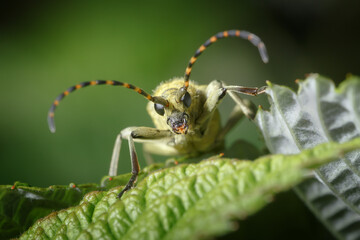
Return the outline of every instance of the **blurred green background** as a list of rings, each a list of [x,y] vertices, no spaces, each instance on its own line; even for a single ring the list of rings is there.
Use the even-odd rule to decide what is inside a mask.
[[[294,80],[312,72],[318,72],[339,82],[344,79],[347,73],[359,74],[359,4],[355,1],[299,1],[261,0],[263,1],[213,2],[176,1],[171,2],[69,1],[3,1],[0,10],[0,82],[0,133],[0,184],[11,184],[17,180],[40,186],[75,183],[97,182],[107,173],[115,137],[121,129],[130,126],[153,126],[145,110],[147,101],[142,97],[124,88],[105,86],[90,87],[76,92],[62,101],[56,112],[57,133],[51,134],[48,129],[46,118],[48,109],[56,96],[70,86],[85,81],[100,79],[112,79],[131,83],[151,92],[160,82],[183,74],[188,61],[197,48],[212,35],[220,31],[237,28],[250,31],[260,36],[266,45],[270,56],[270,63],[266,65],[261,62],[257,49],[245,40],[227,39],[218,42],[204,53],[193,68],[192,79],[205,84],[215,79],[246,86],[263,86],[266,79],[296,88]],[[238,138],[246,139],[262,148],[263,144],[255,127],[246,119],[229,135],[228,144]],[[123,143],[119,173],[130,172],[130,165],[127,143]],[[225,117],[231,110],[233,103],[228,98],[220,108]],[[266,104],[266,96],[261,96],[253,99],[256,104]],[[144,167],[141,145],[137,145],[141,163]]]
[[[205,85],[215,79],[246,86],[264,86],[266,80],[296,88],[295,79],[304,77],[306,73],[318,72],[331,78],[338,83],[349,73],[360,75],[359,60],[360,53],[359,40],[359,1],[312,0],[296,1],[272,0],[230,2],[160,1],[155,2],[93,1],[1,1],[0,13],[0,184],[11,184],[17,180],[44,187],[55,184],[98,182],[107,173],[115,138],[121,129],[130,126],[153,126],[145,110],[147,101],[142,97],[124,88],[105,86],[90,87],[76,92],[62,101],[56,112],[57,133],[51,134],[48,129],[46,117],[51,104],[58,94],[74,84],[97,79],[112,79],[131,83],[151,92],[160,82],[176,76],[183,76],[188,61],[197,48],[212,35],[220,31],[231,29],[242,29],[250,31],[260,36],[267,46],[271,61],[266,65],[261,62],[257,49],[245,40],[227,39],[218,42],[204,53],[194,67],[191,78]],[[272,235],[275,240],[290,233],[293,239],[309,238],[329,238],[328,234],[304,207],[291,192],[280,196],[276,202],[261,214],[250,218],[247,223],[255,222],[255,228],[246,228],[247,237],[257,235],[269,238],[269,228],[277,230]],[[227,138],[227,145],[240,138],[251,142],[260,148],[265,147],[254,124],[245,119]],[[130,164],[127,143],[123,142],[119,173],[130,172]],[[227,97],[220,108],[225,120],[234,105]],[[256,104],[266,105],[266,96],[251,98]],[[141,165],[145,166],[142,155],[141,145],[137,145]],[[257,231],[260,222],[267,231]],[[293,230],[302,234],[294,236]],[[279,215],[279,209],[284,209],[283,214]],[[273,224],[267,224],[271,217]],[[289,218],[298,220],[289,222]]]

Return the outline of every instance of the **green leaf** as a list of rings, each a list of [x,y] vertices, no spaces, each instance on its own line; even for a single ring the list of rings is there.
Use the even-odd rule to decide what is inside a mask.
[[[235,219],[242,219],[256,212],[269,203],[275,193],[286,190],[297,184],[310,173],[309,169],[337,158],[352,150],[360,148],[360,138],[344,144],[328,143],[303,152],[297,155],[288,156],[280,155],[266,156],[253,161],[244,161],[215,157],[196,164],[183,164],[175,167],[158,170],[148,175],[133,189],[125,193],[120,201],[116,197],[122,187],[116,187],[106,191],[98,191],[87,194],[78,206],[55,212],[35,223],[28,231],[24,233],[21,239],[162,239],[197,239],[222,234],[235,228],[231,221]]]
[[[13,185],[0,185],[0,239],[11,238],[18,236],[26,230],[39,219],[46,216],[54,211],[77,205],[87,193],[97,190],[107,190],[113,187],[126,184],[131,175],[132,174],[126,174],[111,178],[110,182],[108,176],[106,176],[102,179],[101,186],[97,184],[87,184],[75,185],[73,182],[66,186],[55,185],[45,188],[33,187],[25,183],[17,182]],[[139,181],[145,177],[151,172],[161,168],[164,164],[154,164],[143,169],[139,175]]]
[[[256,121],[262,132],[267,146],[272,153],[294,154],[322,143],[333,141],[342,143],[360,136],[360,78],[351,76],[336,89],[333,82],[316,74],[312,74],[304,81],[299,81],[299,89],[297,94],[287,87],[269,84],[267,91],[271,105],[270,112],[260,109],[256,117]],[[354,151],[344,156],[337,161],[332,162],[316,170],[316,177],[307,180],[296,188],[297,193],[309,207],[337,238],[344,239],[360,239],[360,151]]]
[[[13,185],[4,185],[0,186],[0,239],[6,239],[18,236],[32,225],[36,220],[49,214],[53,211],[62,209],[78,204],[85,194],[100,188],[95,184],[84,184],[76,186],[75,184],[70,184],[67,186],[59,186],[55,185],[45,188],[32,187],[24,183],[17,182]]]

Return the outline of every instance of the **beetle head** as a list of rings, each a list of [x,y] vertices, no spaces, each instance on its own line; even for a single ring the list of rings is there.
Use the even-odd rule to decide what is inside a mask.
[[[201,111],[199,108],[200,104],[199,99],[195,86],[192,86],[185,92],[179,102],[177,98],[177,95],[181,88],[183,84],[184,79],[174,79],[170,81],[160,84],[156,90],[155,89],[154,98],[160,98],[168,104],[154,103],[149,103],[148,107],[148,111],[154,122],[157,128],[162,129],[167,129],[171,130],[174,134],[186,134],[191,131],[194,125],[195,120]]]

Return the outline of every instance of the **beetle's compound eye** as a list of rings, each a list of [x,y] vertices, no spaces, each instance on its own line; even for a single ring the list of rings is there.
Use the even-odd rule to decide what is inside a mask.
[[[156,103],[154,105],[155,110],[159,115],[163,116],[165,114],[164,105]]]
[[[183,101],[184,106],[188,108],[189,106],[190,108],[191,102],[191,97],[189,93],[187,91],[181,98],[182,103]]]

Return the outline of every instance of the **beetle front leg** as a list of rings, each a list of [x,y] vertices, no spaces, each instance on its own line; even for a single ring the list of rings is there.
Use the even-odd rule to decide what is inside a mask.
[[[217,137],[217,141],[223,141],[228,132],[230,132],[233,128],[244,116],[244,114],[240,106],[236,104],[231,113],[226,123],[219,133]]]
[[[202,115],[198,118],[197,123],[200,126],[204,126],[203,125],[212,115],[214,111],[222,100],[226,93],[233,99],[236,104],[225,126],[219,134],[218,138],[219,140],[223,139],[226,134],[231,130],[242,117],[244,115],[248,118],[253,120],[255,116],[257,110],[255,105],[249,100],[240,98],[237,94],[238,93],[255,96],[261,94],[265,92],[266,87],[257,88],[253,88],[238,86],[226,86],[223,82],[217,81],[212,81],[208,86],[206,90],[207,99],[203,107]]]
[[[207,98],[203,106],[203,108],[201,116],[196,120],[196,125],[201,126],[211,117],[223,98],[226,94],[226,89],[222,86],[223,84],[219,81],[214,80],[207,87],[206,92],[206,96]]]
[[[161,130],[153,128],[145,127],[130,127],[123,130],[119,134],[116,139],[111,161],[109,173],[110,176],[115,176],[117,173],[117,169],[120,152],[121,144],[121,139],[127,139],[129,143],[130,155],[131,159],[132,171],[132,175],[130,179],[122,191],[119,193],[118,198],[121,198],[124,192],[132,188],[137,178],[140,168],[135,147],[134,145],[134,141],[143,142],[147,140],[150,141],[154,141],[168,138],[172,136],[171,132],[167,130]]]
[[[228,90],[228,94],[233,100],[247,118],[252,120],[255,118],[256,112],[257,111],[256,107],[251,101],[247,99],[243,99],[238,96],[235,92]]]
[[[256,112],[256,108],[254,104],[250,101],[249,100],[240,98],[236,93],[239,93],[254,96],[265,93],[266,87],[254,88],[239,86],[227,86],[223,87],[226,88],[229,95],[240,108],[246,117],[252,120],[254,119]]]
[[[123,194],[128,190],[132,188],[134,184],[137,179],[138,174],[140,170],[140,166],[138,160],[136,151],[133,140],[132,133],[130,133],[128,137],[129,146],[131,159],[132,172],[131,170],[132,175],[128,182],[121,192],[119,193],[117,197],[120,199]]]
[[[261,87],[259,88],[255,87],[251,87],[235,86],[226,86],[225,88],[230,91],[235,92],[241,93],[244,94],[253,96],[257,96],[257,95],[265,93],[266,89],[266,86]]]

